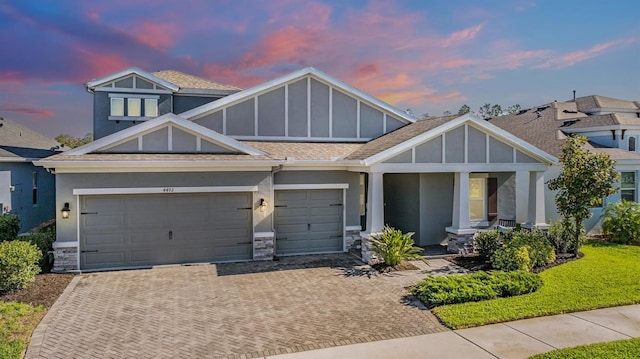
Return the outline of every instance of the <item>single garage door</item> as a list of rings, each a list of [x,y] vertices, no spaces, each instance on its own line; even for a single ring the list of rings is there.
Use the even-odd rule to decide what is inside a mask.
[[[80,224],[81,248],[80,265],[82,269],[129,267],[179,263],[245,260],[252,258],[252,193],[198,193],[194,194],[133,195],[81,196],[81,217]]]
[[[276,255],[287,255],[317,253],[339,252],[343,251],[343,190],[283,190],[275,191],[275,211]]]

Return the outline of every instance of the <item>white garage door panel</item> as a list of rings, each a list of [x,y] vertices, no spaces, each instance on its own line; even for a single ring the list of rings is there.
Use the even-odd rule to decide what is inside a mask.
[[[141,266],[176,263],[245,260],[252,258],[252,213],[250,209],[252,201],[252,193],[209,193],[201,194],[124,195],[104,196],[81,196],[81,210],[84,214],[81,218],[81,268],[85,269]]]
[[[276,250],[277,255],[285,255],[311,253],[338,252],[343,250],[343,190],[286,190],[276,191],[275,196]]]

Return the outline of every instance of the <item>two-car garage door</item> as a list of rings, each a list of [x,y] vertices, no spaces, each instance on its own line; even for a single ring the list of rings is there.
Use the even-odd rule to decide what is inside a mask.
[[[245,260],[252,258],[252,193],[195,193],[191,194],[114,195],[105,196],[99,195],[82,196],[80,225],[81,241],[81,269],[130,267],[176,263]]]

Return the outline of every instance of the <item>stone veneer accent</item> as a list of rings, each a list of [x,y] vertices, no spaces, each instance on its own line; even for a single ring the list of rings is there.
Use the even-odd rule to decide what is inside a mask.
[[[361,245],[362,241],[359,227],[358,229],[348,230],[345,231],[345,237],[344,242],[345,248],[347,252],[353,253],[361,257],[361,250],[362,246]]]
[[[474,245],[474,239],[475,233],[467,234],[462,234],[448,233],[448,238],[447,251],[451,253],[464,254],[470,254],[475,252]]]
[[[261,233],[255,233],[253,244],[253,259],[257,261],[268,260],[273,260],[274,254],[274,244],[275,234],[272,232],[263,232]]]
[[[376,235],[380,233],[361,233],[361,249],[362,261],[368,264],[374,264],[380,262],[381,258],[373,251],[373,247],[370,238],[372,235]]]
[[[54,260],[52,272],[63,272],[75,270],[78,270],[78,251],[76,247],[61,247],[53,249]]]

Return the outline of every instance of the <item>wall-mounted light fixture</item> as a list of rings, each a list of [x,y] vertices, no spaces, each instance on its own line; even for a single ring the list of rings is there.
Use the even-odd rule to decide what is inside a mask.
[[[261,212],[264,212],[267,206],[268,206],[268,202],[263,198],[261,198],[259,206]]]
[[[70,210],[69,203],[67,202],[65,202],[63,207],[61,210],[61,215],[63,219],[68,219],[70,214]]]

